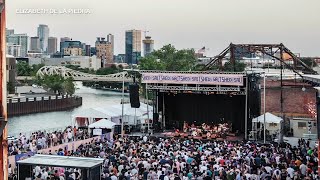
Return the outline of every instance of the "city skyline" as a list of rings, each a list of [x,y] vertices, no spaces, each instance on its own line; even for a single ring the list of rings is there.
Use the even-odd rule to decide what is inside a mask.
[[[316,22],[320,16],[320,12],[316,8],[320,6],[320,1],[315,0],[311,0],[306,3],[302,1],[294,0],[285,0],[281,1],[271,0],[267,3],[263,3],[251,0],[236,1],[232,0],[225,1],[205,0],[194,1],[190,0],[177,0],[173,2],[168,0],[156,0],[151,2],[146,0],[138,0],[133,2],[125,0],[115,0],[101,1],[95,0],[97,3],[89,3],[83,0],[79,0],[76,4],[72,1],[66,1],[58,0],[54,2],[33,0],[25,1],[12,0],[7,2],[7,27],[16,30],[16,33],[27,33],[31,36],[37,35],[33,28],[41,24],[47,24],[50,28],[50,36],[59,37],[67,36],[94,46],[96,37],[105,36],[110,33],[115,36],[115,54],[125,53],[125,31],[131,29],[147,30],[156,42],[155,49],[158,49],[167,44],[174,44],[178,49],[185,48],[190,48],[199,49],[204,46],[208,47],[210,56],[216,55],[231,43],[283,43],[295,52],[305,56],[320,56],[320,49],[316,46],[320,40],[320,25]],[[41,15],[33,14],[17,14],[15,10],[20,8],[86,8],[90,9],[91,14],[55,15],[45,14]],[[113,5],[106,12],[104,8],[108,5]],[[100,23],[105,21],[105,17],[108,17],[108,23]],[[179,11],[176,11],[176,7],[179,7]],[[290,9],[286,8],[290,4]]]

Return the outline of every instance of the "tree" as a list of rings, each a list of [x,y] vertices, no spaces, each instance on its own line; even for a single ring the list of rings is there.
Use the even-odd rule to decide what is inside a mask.
[[[141,59],[139,65],[141,70],[158,70],[177,71],[187,71],[194,70],[196,67],[196,60],[195,53],[193,49],[186,49],[178,50],[173,46],[169,44],[162,47],[161,49],[154,51],[148,56]]]
[[[7,90],[9,93],[10,94],[14,94],[15,92],[15,87],[13,82],[7,82]]]
[[[71,95],[75,93],[75,86],[73,82],[73,78],[70,77],[66,79],[65,80],[63,83],[63,87],[64,91],[66,94],[70,94]]]
[[[16,68],[17,66],[17,75],[20,76],[30,76],[32,71],[32,69],[27,62],[24,61],[20,61],[18,62]]]
[[[165,70],[165,66],[164,62],[160,61],[161,60],[156,59],[156,57],[150,55],[146,57],[141,59],[140,62],[140,69],[145,70]]]

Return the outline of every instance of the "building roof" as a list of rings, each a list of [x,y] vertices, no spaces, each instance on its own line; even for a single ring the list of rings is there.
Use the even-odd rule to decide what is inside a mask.
[[[17,161],[17,164],[28,165],[36,165],[47,166],[60,167],[79,168],[92,168],[97,166],[101,166],[104,160],[105,159],[97,158],[90,158],[76,157],[64,156],[44,155],[40,155],[38,154],[23,160]]]

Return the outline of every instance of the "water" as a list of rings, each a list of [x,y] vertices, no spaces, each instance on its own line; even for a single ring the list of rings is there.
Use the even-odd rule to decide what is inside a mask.
[[[94,89],[82,86],[82,83],[76,82],[78,88],[75,93],[83,98],[83,103],[80,107],[67,111],[40,113],[14,117],[8,119],[8,134],[11,136],[16,136],[20,133],[29,134],[38,130],[45,130],[49,131],[58,130],[62,129],[72,124],[72,120],[71,118],[72,114],[79,112],[85,109],[97,107],[105,107],[111,105],[120,104],[122,93]]]

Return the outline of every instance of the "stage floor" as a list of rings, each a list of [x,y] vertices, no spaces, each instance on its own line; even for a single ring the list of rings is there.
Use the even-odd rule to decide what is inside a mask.
[[[241,136],[229,135],[228,135],[223,138],[220,137],[218,138],[211,137],[209,138],[205,136],[206,137],[198,136],[191,136],[189,135],[188,137],[188,133],[180,133],[168,132],[164,132],[166,133],[161,133],[164,137],[168,137],[185,138],[191,139],[204,140],[210,140],[225,141],[223,140],[232,141],[242,141],[244,138],[244,136],[240,135]]]

